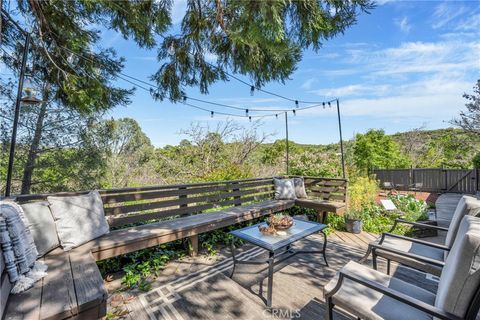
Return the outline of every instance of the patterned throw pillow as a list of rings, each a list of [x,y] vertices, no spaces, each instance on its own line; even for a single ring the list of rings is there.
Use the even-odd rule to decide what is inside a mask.
[[[294,200],[296,199],[295,188],[293,179],[282,179],[274,178],[275,194],[275,199],[278,200]]]
[[[294,180],[295,192],[297,198],[307,198],[307,195],[304,183],[304,179],[301,177],[297,177],[292,180]]]

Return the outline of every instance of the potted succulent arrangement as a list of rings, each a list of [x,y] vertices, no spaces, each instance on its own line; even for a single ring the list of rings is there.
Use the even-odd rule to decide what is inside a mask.
[[[361,211],[353,210],[349,210],[345,215],[345,222],[346,230],[351,233],[358,234],[362,232],[363,221],[362,218],[362,213]]]

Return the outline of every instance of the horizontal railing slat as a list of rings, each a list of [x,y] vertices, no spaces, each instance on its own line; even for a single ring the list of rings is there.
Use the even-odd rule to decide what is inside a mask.
[[[105,204],[112,204],[131,201],[148,200],[166,197],[190,195],[218,191],[225,191],[237,189],[241,189],[259,186],[265,186],[272,185],[272,180],[268,181],[260,181],[245,183],[234,183],[212,187],[213,186],[201,187],[193,187],[189,188],[185,187],[161,191],[157,190],[138,193],[127,193],[103,195],[102,199]]]
[[[179,205],[186,205],[191,203],[209,201],[216,201],[220,200],[224,198],[228,198],[236,196],[240,196],[266,191],[272,190],[274,186],[269,186],[267,187],[260,187],[249,189],[232,192],[225,192],[217,194],[196,196],[194,197],[171,199],[171,200],[151,202],[138,204],[127,205],[115,207],[105,208],[105,215],[119,214],[133,212],[149,210],[154,209]],[[215,193],[215,190],[210,191]]]
[[[111,227],[115,227],[133,223],[137,223],[150,220],[166,218],[187,213],[200,213],[204,211],[218,207],[219,208],[232,205],[239,204],[268,199],[272,198],[273,193],[264,193],[266,194],[261,194],[244,198],[240,198],[214,203],[209,203],[174,209],[164,210],[146,213],[141,213],[133,215],[124,215],[110,216],[107,218]]]

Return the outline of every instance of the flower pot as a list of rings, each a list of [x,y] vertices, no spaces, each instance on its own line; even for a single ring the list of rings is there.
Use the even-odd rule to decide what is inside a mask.
[[[363,221],[359,219],[350,219],[346,218],[345,221],[347,231],[351,233],[357,234],[361,233],[362,229]]]

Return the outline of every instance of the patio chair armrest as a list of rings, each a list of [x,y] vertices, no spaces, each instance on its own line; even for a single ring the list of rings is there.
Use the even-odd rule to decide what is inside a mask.
[[[389,231],[389,232],[393,232],[399,223],[400,224],[408,224],[414,226],[425,228],[438,230],[443,231],[448,231],[448,228],[441,227],[433,225],[426,224],[422,223],[414,222],[402,219],[396,218],[392,227]]]
[[[435,248],[446,251],[450,251],[451,248],[447,247],[447,246],[434,243],[431,242],[418,239],[390,233],[387,232],[382,234],[383,238],[387,236],[389,237],[396,238],[416,243]]]
[[[387,287],[369,279],[367,279],[357,274],[341,269],[339,272],[339,279],[336,286],[332,291],[325,295],[327,299],[334,295],[340,288],[345,278],[358,283],[366,287],[379,292],[396,300],[415,308],[440,319],[451,320],[461,320],[462,318],[442,310],[434,306]]]
[[[380,244],[374,243],[370,243],[368,247],[372,249],[372,251],[380,250],[390,252],[399,255],[417,260],[423,262],[443,268],[445,263],[442,261],[437,260],[422,256],[407,252],[399,250],[385,246],[383,246]]]

